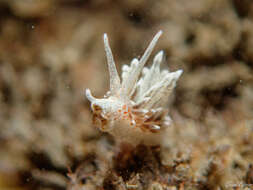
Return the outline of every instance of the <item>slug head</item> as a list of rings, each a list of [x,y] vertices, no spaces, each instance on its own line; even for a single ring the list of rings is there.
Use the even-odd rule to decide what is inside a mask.
[[[111,96],[111,97],[99,99],[93,97],[89,89],[86,89],[86,95],[87,99],[91,102],[91,107],[93,114],[93,123],[103,131],[109,131],[113,128],[114,124],[114,122],[121,119],[121,114],[118,112],[124,104],[116,98]]]

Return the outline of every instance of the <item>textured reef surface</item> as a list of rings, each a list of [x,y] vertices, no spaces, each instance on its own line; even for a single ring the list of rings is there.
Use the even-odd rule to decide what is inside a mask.
[[[15,1],[4,0],[0,2],[0,189],[37,189],[41,190],[80,189],[100,189],[111,190],[140,189],[144,190],[169,189],[250,189],[253,185],[253,63],[253,4],[251,0],[182,0],[140,1],[128,0],[117,1],[105,0],[47,0],[39,1],[19,0]],[[168,69],[173,72],[183,68],[184,73],[177,82],[177,86],[169,98],[168,113],[173,123],[167,128],[168,135],[162,146],[153,146],[139,145],[134,148],[126,144],[118,145],[114,137],[97,129],[93,123],[89,100],[85,98],[84,89],[90,89],[96,98],[102,97],[110,87],[108,71],[102,38],[105,32],[110,38],[110,44],[119,74],[123,65],[129,65],[133,57],[140,59],[155,33],[160,30],[164,31],[145,66],[152,69],[152,60],[157,52],[163,49],[163,61],[160,71]]]

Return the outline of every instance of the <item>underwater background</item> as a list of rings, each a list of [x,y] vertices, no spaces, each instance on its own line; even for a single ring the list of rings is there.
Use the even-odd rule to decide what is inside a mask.
[[[118,0],[0,0],[0,189],[9,190],[39,189],[43,190],[80,189],[103,189],[107,190],[120,189],[221,189],[253,189],[253,9],[253,1],[247,0]],[[109,79],[102,37],[104,33],[108,34],[118,70],[119,72],[122,65],[130,63],[132,58],[141,56],[152,37],[158,30],[163,30],[163,34],[156,46],[155,51],[164,50],[165,58],[165,67],[169,67],[172,72],[183,68],[183,74],[170,101],[170,115],[173,121],[165,150],[158,150],[140,146],[127,159],[128,151],[115,159],[114,155],[115,143],[111,136],[101,132],[93,126],[89,102],[84,95],[84,90],[89,87],[99,98],[104,95],[109,86]]]

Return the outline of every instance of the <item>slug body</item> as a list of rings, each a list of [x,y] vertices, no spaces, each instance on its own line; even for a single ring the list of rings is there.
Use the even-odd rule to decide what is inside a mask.
[[[162,33],[160,30],[154,37],[140,60],[136,58],[132,60],[130,65],[123,65],[121,80],[118,74],[106,34],[104,34],[104,42],[110,77],[110,89],[104,97],[100,99],[95,98],[91,93],[89,89],[86,89],[86,96],[91,103],[91,108],[93,112],[93,122],[100,130],[105,131],[113,135],[118,142],[131,143],[129,144],[136,145],[142,143],[144,144],[153,145],[161,144],[167,127],[170,124],[171,120],[167,114],[168,112],[166,107],[170,93],[176,85],[176,82],[182,73],[182,69],[175,72],[170,72],[167,70],[160,71],[160,65],[163,59],[163,52],[161,51],[155,56],[151,68],[144,67],[154,47]]]

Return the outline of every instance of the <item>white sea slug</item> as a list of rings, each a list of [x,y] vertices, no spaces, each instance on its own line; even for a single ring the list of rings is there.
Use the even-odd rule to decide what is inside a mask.
[[[166,129],[170,124],[171,120],[168,114],[167,104],[169,96],[176,84],[183,71],[179,70],[175,72],[170,72],[167,70],[160,71],[160,65],[163,59],[163,51],[161,51],[154,57],[153,64],[150,68],[144,67],[154,47],[162,33],[160,30],[155,36],[144,53],[141,59],[134,58],[131,62],[130,66],[126,65],[123,65],[121,79],[118,74],[109,44],[107,35],[104,33],[104,45],[108,64],[110,79],[110,89],[103,98],[99,99],[93,97],[89,89],[86,89],[86,96],[91,103],[91,108],[93,112],[93,120],[100,130],[105,131],[113,135],[117,142],[124,143],[129,143],[133,145],[141,144],[142,143],[148,145],[156,145],[161,144],[164,138],[166,138]]]

